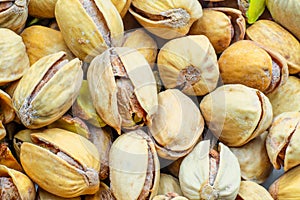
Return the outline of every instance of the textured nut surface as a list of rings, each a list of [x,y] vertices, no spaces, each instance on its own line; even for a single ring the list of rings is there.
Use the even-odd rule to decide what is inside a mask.
[[[237,196],[236,200],[273,200],[272,196],[270,194],[265,188],[258,184],[254,182],[250,181],[241,181],[238,197]]]
[[[180,187],[179,180],[176,178],[172,176],[167,174],[161,173],[160,175],[160,179],[158,191],[158,194],[163,195],[169,193],[175,193],[179,195],[183,195]]]
[[[36,0],[30,0],[28,6],[28,11],[29,15],[40,18],[53,18],[55,17],[54,13],[55,7],[55,3],[56,5],[57,0],[42,0],[44,1]]]

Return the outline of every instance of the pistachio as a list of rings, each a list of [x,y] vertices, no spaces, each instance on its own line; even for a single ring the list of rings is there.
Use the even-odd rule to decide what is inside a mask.
[[[16,159],[12,153],[7,143],[0,143],[0,165],[3,165],[7,167],[18,171],[23,172],[23,170],[21,166]]]
[[[96,147],[89,141],[85,138],[77,134],[61,129],[53,128],[55,129],[47,129],[41,132],[31,134],[31,139],[33,143],[24,142],[21,146],[20,160],[24,170],[29,177],[43,189],[55,195],[67,198],[75,197],[86,194],[93,194],[97,192],[99,188],[99,176],[98,172],[100,168],[99,154]]]
[[[0,140],[4,139],[6,135],[7,134],[4,126],[1,120],[0,122]]]
[[[238,0],[238,4],[239,8],[243,13],[243,14],[246,18],[248,23],[251,24],[252,24],[261,16],[265,9],[265,0]]]
[[[130,6],[132,0],[111,0],[114,5],[117,9],[121,16],[123,18],[127,12]]]
[[[0,121],[4,124],[6,124],[10,122],[14,119],[15,115],[15,113],[12,104],[12,100],[10,96],[7,93],[0,89]]]
[[[236,200],[273,200],[272,196],[270,194],[265,188],[258,184],[254,182],[250,181],[241,181],[239,192],[237,197]]]
[[[112,193],[110,189],[105,183],[101,182],[100,185],[100,187],[96,194],[92,195],[86,195],[84,198],[84,200],[100,200],[98,199],[103,200],[115,200],[115,198]]]
[[[24,129],[26,130],[22,130],[18,132],[18,133],[14,135],[13,140],[13,146],[16,154],[19,160],[21,146],[23,143],[24,142],[28,142],[32,143],[31,137],[31,133],[39,132],[41,130]]]
[[[178,195],[182,195],[182,192],[180,187],[179,180],[176,178],[170,175],[161,173],[160,175],[160,179],[158,191],[158,194],[164,195],[165,194],[172,193],[176,193]]]
[[[158,195],[153,198],[153,200],[188,200],[188,199],[182,196],[177,195],[179,194],[173,193],[168,193],[164,195]]]
[[[64,57],[66,54],[62,51],[57,53],[48,55],[42,58],[33,65],[30,68],[22,78],[14,93],[13,100],[13,106],[22,123],[28,128],[39,128],[50,124],[61,117],[72,105],[79,91],[83,77],[83,73],[81,67],[81,61],[76,58],[69,62]]]
[[[55,7],[55,3],[56,5],[57,0],[46,0],[42,1],[36,0],[30,0],[28,6],[28,11],[30,16],[33,16],[39,18],[53,18],[55,17],[54,13]]]
[[[36,200],[81,200],[81,197],[67,198],[60,197],[50,193],[46,191],[39,187],[37,191]]]

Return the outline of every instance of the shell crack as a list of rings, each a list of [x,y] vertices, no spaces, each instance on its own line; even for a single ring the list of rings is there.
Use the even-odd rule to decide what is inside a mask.
[[[14,5],[14,1],[3,1],[5,2],[0,2],[0,12],[3,12],[7,10],[13,6]]]
[[[189,66],[184,69],[181,70],[178,76],[177,83],[177,87],[181,90],[185,90],[191,87],[201,79],[201,74],[200,70],[196,68],[193,66]]]
[[[220,157],[218,152],[216,150],[212,149],[211,148],[209,155],[209,163],[210,167],[209,174],[209,183],[212,187],[213,186],[218,172],[219,168]]]

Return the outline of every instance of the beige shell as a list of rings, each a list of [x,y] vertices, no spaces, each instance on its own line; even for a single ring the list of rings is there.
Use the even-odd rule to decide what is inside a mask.
[[[132,114],[145,121],[145,114],[152,116],[157,107],[157,92],[155,79],[147,60],[136,50],[125,47],[116,47],[107,50],[92,61],[87,74],[87,78],[93,102],[97,112],[103,120],[106,123],[118,131],[119,135],[121,132],[121,128],[131,129],[133,128],[137,128],[136,121],[132,118]],[[129,96],[133,97],[129,101]]]
[[[3,85],[16,80],[22,77],[25,72],[29,67],[29,60],[26,51],[26,49],[21,37],[12,31],[8,29],[4,28],[0,28],[0,36],[1,40],[0,45],[1,56],[0,63],[0,85]],[[1,16],[0,19],[2,20]]]
[[[204,95],[210,92],[216,88],[219,77],[219,71],[216,54],[211,44],[206,36],[200,35],[195,35],[193,36],[188,36],[175,39],[168,42],[163,46],[158,54],[157,62],[160,75],[163,83],[166,88],[172,88],[179,87],[185,94],[192,95]]]
[[[173,193],[168,193],[164,195],[158,195],[153,198],[153,200],[189,200],[185,197],[177,195],[179,194]]]
[[[258,136],[246,144],[240,147],[233,148],[229,148],[232,152],[238,159],[240,165],[241,171],[241,175],[242,179],[255,182],[259,184],[263,183],[269,176],[272,172],[273,168],[268,156],[265,144],[266,144],[266,138],[268,133],[267,131],[262,134]],[[255,155],[255,159],[254,160],[253,155]]]
[[[122,20],[117,10],[110,0],[71,0],[67,1],[63,0],[58,0],[56,4],[55,11],[56,19],[64,39],[70,50],[80,59],[89,63],[94,57],[103,52],[111,46],[120,46],[122,42],[123,32],[123,25]]]
[[[130,6],[132,0],[111,0],[114,5],[117,9],[121,16],[123,18],[127,12]]]
[[[81,200],[81,197],[67,198],[60,197],[50,193],[46,191],[39,187],[37,191],[37,200]]]
[[[240,169],[238,161],[234,154],[230,151],[228,147],[221,143],[219,143],[218,152],[219,150],[219,158],[216,165],[211,165],[212,161],[211,155],[210,140],[205,140],[197,144],[191,153],[185,157],[180,167],[179,176],[180,185],[184,196],[190,199],[198,199],[215,200],[219,199],[226,200],[232,200],[237,196],[241,180],[240,175]]]
[[[171,39],[177,37],[182,36],[187,34],[192,24],[198,19],[202,16],[202,8],[200,3],[196,0],[183,0],[177,1],[167,0],[163,1],[151,0],[146,1],[140,0],[133,0],[129,11],[136,19],[142,26],[152,33],[156,35],[165,39]]]
[[[272,21],[268,20],[260,20],[256,22],[246,30],[247,37],[254,41],[271,50],[277,52],[283,56],[287,61],[289,68],[290,74],[295,74],[300,72],[300,43],[295,37],[282,27],[276,23]]]
[[[271,104],[266,96],[258,90],[239,84],[228,84],[217,88],[216,90],[204,97],[200,104],[200,108],[203,116],[209,128],[218,139],[225,144],[232,147],[242,146],[265,131],[271,124],[273,116]]]
[[[7,143],[0,143],[0,156],[1,154],[0,161],[0,165],[4,165],[9,168],[22,172],[23,172],[23,170],[21,166],[13,154],[9,147]]]
[[[160,175],[160,166],[153,142],[147,134],[141,130],[135,130],[119,136],[114,142],[111,148],[109,156],[110,178],[111,189],[114,195],[118,200],[141,199],[152,199],[157,193]]]
[[[100,168],[99,152],[93,144],[85,138],[77,134],[61,129],[47,129],[41,132],[31,134],[32,143],[24,142],[21,146],[20,160],[24,170],[29,177],[42,188],[55,195],[67,198],[75,197],[80,195],[96,193],[99,188],[99,176],[98,172]]]
[[[180,187],[179,180],[176,178],[172,176],[167,174],[161,173],[160,176],[159,186],[158,190],[158,194],[163,195],[169,193],[175,193],[179,195],[183,195]]]
[[[55,17],[54,13],[55,7],[57,0],[45,0],[41,1],[39,0],[29,0],[28,8],[28,12],[30,16],[33,16],[39,18],[53,18]]]
[[[0,140],[4,139],[5,138],[7,133],[6,134],[6,130],[1,120],[0,123]]]
[[[299,155],[300,157],[300,149],[298,143],[300,142],[299,138],[300,134],[300,127],[298,127],[300,120],[300,112],[284,112],[277,116],[274,120],[270,128],[268,136],[266,142],[266,146],[269,157],[275,169],[280,169],[282,165],[285,171],[286,171],[300,164]]]
[[[15,119],[15,114],[12,103],[12,99],[11,98],[7,93],[0,89],[0,121],[4,124],[6,124],[10,122]]]
[[[3,165],[0,165],[0,174],[1,188],[0,186],[1,191],[0,198],[3,199],[9,199],[34,200],[36,194],[34,185],[32,181],[24,174],[20,172],[13,169],[8,168]]]
[[[23,143],[24,142],[28,142],[32,143],[31,137],[31,133],[40,132],[40,130],[27,129],[23,129],[25,130],[22,130],[18,132],[14,135],[13,140],[13,145],[17,158],[19,159],[20,154],[20,150],[21,146]]]
[[[93,195],[85,195],[84,200],[116,200],[112,193],[110,189],[105,183],[101,182],[100,185],[100,187],[98,191]]]
[[[254,182],[250,181],[241,181],[240,187],[238,195],[237,200],[273,200],[272,196],[270,194],[265,188],[258,184]]]
[[[81,68],[81,61],[77,58],[70,61],[64,59],[65,53],[63,52],[59,52],[57,53],[48,55],[42,58],[33,65],[30,68],[22,78],[17,87],[14,93],[13,100],[13,106],[18,116],[24,125],[28,128],[39,128],[50,124],[61,117],[72,105],[79,92],[83,77],[83,72]]]
[[[158,94],[158,109],[157,111],[150,120],[148,124],[149,130],[153,139],[158,155],[163,158],[168,159],[175,160],[188,154],[193,148],[200,139],[204,128],[204,120],[201,114],[199,109],[189,97],[185,95],[177,89],[168,89]]]
[[[28,4],[29,0],[22,0],[8,1],[2,0],[0,3],[1,4],[0,19],[0,27],[5,28],[11,29],[13,31],[17,33],[20,33],[24,27],[28,16]],[[2,37],[1,35],[1,39],[5,39]]]

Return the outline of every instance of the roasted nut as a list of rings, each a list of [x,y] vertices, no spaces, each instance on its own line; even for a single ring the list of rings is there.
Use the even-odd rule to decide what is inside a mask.
[[[270,194],[265,188],[258,184],[254,182],[250,181],[241,181],[239,192],[237,197],[236,200],[273,200],[272,196]]]
[[[241,10],[243,14],[246,18],[248,23],[251,24],[253,24],[263,13],[265,9],[265,1],[257,0],[237,0],[240,11]]]
[[[3,165],[0,165],[0,198],[4,200],[24,200],[34,200],[36,194],[34,185],[28,177],[22,173],[13,169],[8,168]]]
[[[225,84],[242,84],[259,90],[265,93],[269,93],[274,91],[286,82],[288,77],[288,68],[285,59],[278,54],[269,50],[261,48],[255,43],[249,40],[243,40],[233,44],[224,51],[220,57],[218,61],[220,72],[222,79]]]
[[[163,84],[166,88],[178,88],[187,95],[204,95],[216,88],[219,77],[219,72],[216,54],[208,38],[202,35],[196,35],[190,36],[183,37],[169,41],[163,46],[158,54],[158,68]]]
[[[84,198],[84,200],[100,200],[98,199],[103,200],[115,200],[115,198],[111,192],[109,187],[105,184],[102,181],[100,184],[100,187],[96,194],[92,195],[86,195]]]
[[[170,175],[161,173],[160,176],[160,180],[159,184],[158,193],[159,194],[163,195],[169,193],[175,193],[179,195],[182,195],[182,192],[180,187],[179,180],[176,178]]]
[[[270,128],[268,136],[266,142],[266,146],[269,157],[275,169],[280,169],[282,165],[285,171],[286,171],[300,164],[299,156],[300,154],[300,149],[298,144],[299,140],[300,128],[298,125],[300,121],[300,112],[284,112],[277,116],[274,120]]]
[[[100,168],[99,154],[95,146],[85,138],[77,134],[61,129],[47,129],[41,132],[31,134],[32,143],[24,142],[21,146],[20,158],[22,167],[28,176],[43,189],[55,195],[67,198],[75,197],[86,194],[93,194],[97,192],[99,188],[99,176],[98,172]]]
[[[16,159],[10,150],[8,144],[6,143],[0,143],[0,165],[3,165],[9,168],[22,172],[23,170],[21,166]]]
[[[28,5],[28,9],[29,15],[40,18],[53,18],[55,17],[54,13],[55,7],[55,3],[56,5],[57,0],[44,0],[42,1],[38,0],[30,0]]]
[[[154,0],[145,1],[143,0],[132,0],[131,6],[129,11],[136,19],[142,26],[152,33],[162,38],[169,39],[181,36],[187,34],[192,24],[198,19],[202,16],[202,8],[200,3],[196,0],[187,0],[175,1],[167,0],[162,2]]]
[[[6,135],[6,130],[1,120],[0,123],[0,140],[4,139]]]
[[[179,176],[180,185],[184,196],[190,199],[205,199],[203,200],[217,199],[232,200],[237,196],[241,180],[240,175],[240,169],[239,164],[237,159],[231,151],[226,146],[219,142],[218,151],[210,148],[210,140],[205,140],[197,144],[191,153],[186,156],[183,161],[180,167]]]
[[[164,195],[158,195],[153,198],[153,200],[188,200],[188,199],[182,196],[177,195],[179,194],[173,193],[167,193]]]
[[[119,134],[121,134],[121,128],[128,129],[135,129],[142,125],[146,119],[146,115],[151,116],[157,107],[157,94],[155,78],[147,61],[137,50],[125,47],[116,47],[107,50],[92,61],[87,74],[87,78],[93,102],[94,105],[98,113],[105,123],[116,129]]]
[[[72,105],[79,92],[83,77],[83,72],[81,68],[81,62],[78,58],[74,59],[70,62],[63,57],[67,54],[63,52],[59,52],[54,54],[49,55],[42,58],[33,65],[30,68],[22,78],[19,83],[14,93],[13,100],[13,106],[22,123],[28,128],[39,128],[50,124],[61,117]]]
[[[12,100],[10,96],[7,93],[0,89],[0,119],[1,123],[6,124],[10,122],[15,118],[15,113],[12,104]]]
[[[13,142],[13,146],[16,154],[19,160],[20,153],[20,150],[21,146],[23,143],[24,142],[28,142],[32,143],[31,137],[31,133],[40,132],[40,130],[24,129],[26,130],[23,130],[19,131],[15,136],[14,134]]]
[[[50,193],[46,191],[39,187],[37,191],[36,199],[39,200],[81,200],[81,197],[67,198],[60,197]]]
[[[112,46],[120,46],[122,42],[123,32],[123,25],[122,20],[117,10],[110,0],[74,0],[68,1],[62,0],[58,0],[55,7],[55,13],[56,19],[64,39],[70,50],[80,59],[89,62],[96,56]]]
[[[110,176],[111,189],[113,194],[118,200],[141,199],[152,199],[157,193],[159,183],[160,171],[160,166],[153,142],[147,134],[141,130],[135,130],[122,135],[117,138],[112,145],[109,156]]]
[[[288,65],[290,74],[295,74],[300,72],[300,44],[295,37],[286,30],[279,25],[272,21],[268,20],[260,20],[256,22],[246,30],[247,37],[254,41],[271,50],[277,52],[283,56],[286,60]]]
[[[111,0],[114,5],[117,9],[122,18],[124,17],[128,10],[130,6],[132,0]]]
[[[221,8],[208,8],[203,10],[203,16],[194,23],[191,28],[189,33],[193,35],[205,35],[209,40],[215,49],[216,53],[220,53],[224,51],[230,44],[243,39],[245,35],[246,28],[246,24],[241,12],[239,10],[231,8],[219,7]]]
[[[241,171],[241,175],[242,179],[255,182],[259,184],[264,182],[269,176],[271,173],[273,169],[272,165],[269,159],[266,148],[265,143],[268,132],[267,131],[262,134],[258,136],[246,144],[240,147],[230,148],[232,152],[237,158],[239,162]],[[255,159],[253,159],[253,155],[255,155]]]
[[[4,28],[0,28],[0,36],[1,40],[0,47],[1,54],[0,65],[0,85],[3,85],[16,80],[22,77],[25,72],[29,67],[29,60],[26,51],[26,49],[21,37],[12,31],[8,29]],[[2,2],[0,2],[1,6]],[[0,19],[2,20],[1,16]]]
[[[211,93],[204,97],[200,104],[200,108],[203,116],[209,128],[212,132],[220,141],[229,146],[234,147],[242,146],[261,134],[271,125],[273,115],[272,114],[272,107],[267,97],[263,93],[256,89],[250,88],[246,86],[238,84],[229,84],[220,87]]]
[[[158,107],[157,111],[149,121],[148,125],[150,133],[156,148],[158,155],[163,158],[168,159],[175,160],[186,155],[191,152],[193,148],[200,139],[204,128],[204,121],[199,109],[189,97],[185,95],[177,89],[169,89],[158,94]]]

